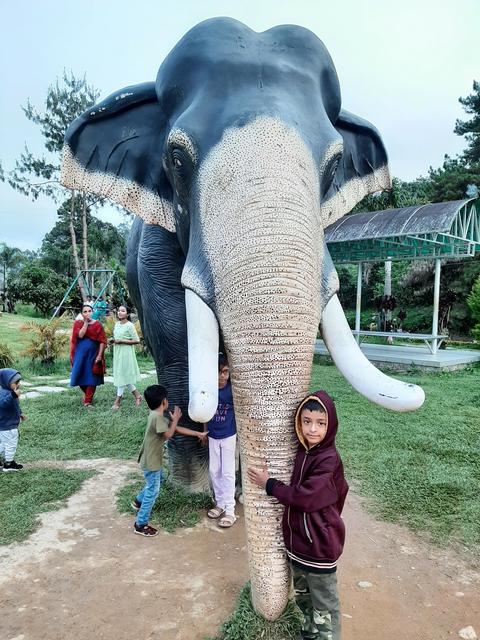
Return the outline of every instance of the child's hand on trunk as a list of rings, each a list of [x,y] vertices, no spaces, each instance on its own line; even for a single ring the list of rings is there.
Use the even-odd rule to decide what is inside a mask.
[[[265,462],[262,468],[248,467],[247,472],[247,476],[250,481],[260,487],[265,488],[267,482],[269,478],[269,475],[266,463]]]

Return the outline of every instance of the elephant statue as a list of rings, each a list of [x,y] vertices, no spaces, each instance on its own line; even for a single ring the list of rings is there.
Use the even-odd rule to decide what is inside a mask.
[[[159,380],[167,385],[170,400],[186,409],[194,423],[210,420],[217,407],[217,359],[219,342],[228,353],[243,470],[266,462],[272,475],[288,482],[296,446],[292,429],[295,406],[308,390],[318,324],[332,358],[351,385],[374,402],[397,411],[413,410],[422,404],[425,395],[419,387],[386,377],[365,359],[352,335],[336,295],[339,282],[324,241],[324,229],[351,210],[364,196],[391,186],[386,153],[378,131],[368,122],[342,109],[339,83],[332,59],[321,41],[310,30],[297,26],[278,26],[258,34],[233,18],[214,18],[198,24],[181,39],[161,64],[156,81],[120,89],[76,119],[67,130],[62,167],[62,182],[66,187],[92,192],[116,202],[138,216],[129,236],[127,267],[131,295],[139,311],[144,336],[155,359]],[[290,581],[279,521],[283,508],[244,478],[245,522],[254,608],[268,619],[277,619],[288,601]],[[202,486],[203,453],[179,437],[169,452],[171,464],[186,482]]]

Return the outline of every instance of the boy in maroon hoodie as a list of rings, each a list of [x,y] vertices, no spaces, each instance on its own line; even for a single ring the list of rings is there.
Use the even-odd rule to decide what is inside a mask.
[[[334,402],[323,390],[309,395],[300,403],[295,415],[295,429],[299,444],[290,485],[269,477],[266,465],[263,469],[249,468],[247,474],[250,481],[266,489],[267,494],[273,496],[286,507],[283,518],[283,532],[286,551],[291,563],[296,601],[303,614],[302,639],[340,640],[340,615],[337,591],[336,570],[337,562],[343,550],[345,528],[341,515],[348,489],[343,470],[343,464],[335,446],[335,439],[338,423]]]

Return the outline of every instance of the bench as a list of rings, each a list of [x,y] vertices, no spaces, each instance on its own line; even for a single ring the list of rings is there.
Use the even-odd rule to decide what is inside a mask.
[[[438,349],[443,341],[449,337],[446,335],[439,335],[415,333],[390,331],[386,331],[352,330],[352,334],[357,337],[357,341],[361,343],[365,337],[383,337],[387,338],[390,337],[399,339],[416,340],[423,340],[432,354],[435,354],[437,349]]]

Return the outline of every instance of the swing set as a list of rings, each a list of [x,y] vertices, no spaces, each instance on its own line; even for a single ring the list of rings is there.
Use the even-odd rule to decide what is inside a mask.
[[[59,315],[61,309],[63,308],[65,313],[70,314],[73,318],[76,314],[76,310],[72,307],[64,307],[63,305],[76,285],[81,282],[88,298],[94,306],[104,295],[112,295],[114,287],[118,290],[122,299],[126,298],[126,293],[124,288],[116,271],[111,269],[88,269],[80,271],[70,284],[60,303],[55,307],[51,318],[52,320]]]

